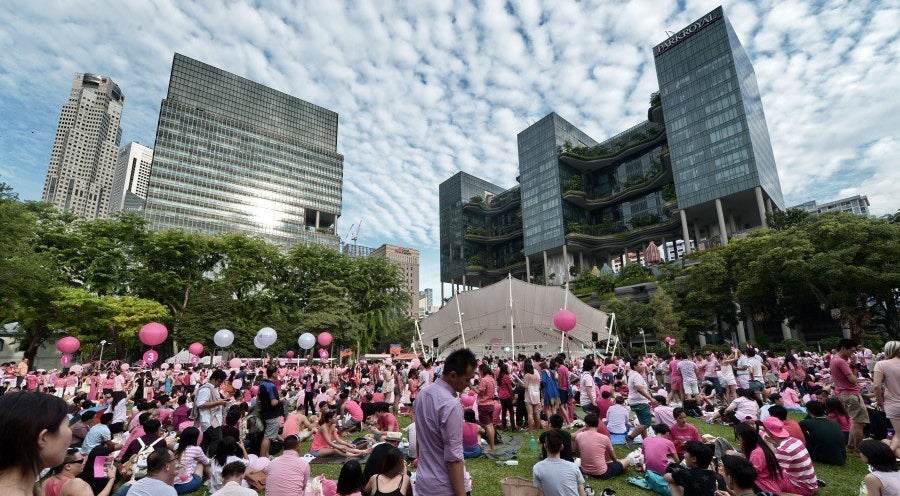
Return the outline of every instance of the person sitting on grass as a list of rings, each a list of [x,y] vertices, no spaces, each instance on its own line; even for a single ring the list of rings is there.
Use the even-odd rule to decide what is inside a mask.
[[[462,438],[464,458],[478,458],[484,453],[480,443],[481,435],[485,434],[485,429],[477,423],[475,412],[469,408],[464,411],[464,421]]]
[[[682,407],[678,407],[673,410],[675,419],[675,423],[669,426],[670,432],[670,437],[675,446],[678,451],[678,456],[683,457],[684,450],[683,449],[685,443],[689,441],[701,441],[700,434],[696,427],[691,424],[687,423],[687,416],[685,411]]]
[[[817,401],[811,401],[806,404],[809,417],[801,420],[799,424],[804,433],[807,442],[806,446],[813,461],[832,465],[843,466],[846,461],[846,439],[839,424],[833,420],[827,418],[824,405]]]
[[[818,483],[814,468],[808,451],[799,440],[792,438],[779,419],[771,415],[763,423],[765,434],[764,438],[775,450],[776,457],[782,470],[781,488],[783,492],[805,496],[812,496],[818,492]]]
[[[671,496],[715,496],[717,489],[725,490],[724,480],[717,474],[708,468],[712,460],[714,453],[713,448],[700,442],[694,441],[688,441],[684,447],[684,458],[687,468],[678,468],[665,474],[664,478],[669,484]]]
[[[628,464],[628,459],[617,460],[610,438],[596,431],[599,420],[595,414],[588,414],[584,420],[587,427],[575,436],[573,443],[574,452],[581,457],[580,466],[581,470],[585,475],[602,479],[610,479],[623,473]]]
[[[626,435],[631,431],[633,427],[630,421],[630,412],[629,408],[625,406],[625,396],[620,395],[615,398],[615,404],[607,410],[606,425],[611,435]]]
[[[648,437],[643,440],[642,449],[644,457],[646,469],[654,472],[660,475],[664,474],[669,463],[679,463],[679,458],[676,447],[670,437],[670,428],[664,424],[658,424],[653,426],[653,430],[656,435]]]
[[[333,411],[328,411],[320,414],[319,425],[314,434],[310,452],[315,457],[327,457],[331,456],[352,457],[358,457],[366,454],[369,450],[359,450],[353,445],[342,440],[339,433],[335,420]]]
[[[756,470],[752,464],[746,459],[742,457],[733,455],[725,455],[722,461],[727,491],[717,490],[714,496],[776,496],[779,492],[756,492],[756,483],[758,475]]]
[[[242,483],[246,468],[245,464],[240,461],[235,461],[226,464],[222,469],[221,473],[223,485],[220,489],[212,494],[212,496],[258,496],[257,492],[251,488],[243,487]]]
[[[562,429],[563,424],[563,420],[562,416],[558,414],[554,414],[549,419],[550,429],[542,433],[539,438],[541,446],[541,460],[547,458],[547,452],[545,444],[548,435],[555,432],[562,438],[563,446],[559,456],[562,460],[574,461],[574,457],[572,451],[572,437],[570,433]]]
[[[547,454],[546,458],[533,465],[533,484],[542,491],[544,496],[586,496],[584,476],[575,464],[560,457],[564,444],[561,433],[566,432],[555,428],[542,434],[544,448]],[[561,416],[555,415],[551,417],[559,417],[561,422]]]
[[[371,429],[377,440],[383,441],[385,436],[389,432],[395,432],[400,431],[399,423],[395,415],[389,412],[390,406],[387,402],[377,403],[375,411],[376,421],[376,425]]]
[[[665,397],[661,395],[654,395],[654,399],[659,404],[651,409],[654,420],[657,424],[663,424],[667,426],[672,426],[675,422],[674,408],[667,405],[667,401]]]
[[[886,496],[894,494],[900,494],[900,473],[895,455],[888,444],[874,440],[863,440],[858,446],[861,459],[871,467],[871,472],[865,476],[864,481],[867,490],[868,496]]]
[[[364,486],[363,470],[359,461],[354,459],[343,464],[337,481],[336,496],[362,496],[361,492]]]
[[[781,493],[780,483],[782,476],[782,470],[773,450],[759,435],[756,426],[748,423],[738,423],[734,429],[735,437],[739,443],[741,455],[749,460],[757,473],[756,484],[759,489],[775,493]]]
[[[406,496],[412,494],[412,486],[407,475],[407,469],[404,456],[398,448],[391,447],[386,454],[381,468],[378,473],[372,476],[366,484],[364,490],[365,493],[373,496],[389,495],[394,496]]]
[[[713,423],[721,419],[729,424],[733,425],[739,422],[750,420],[754,421],[758,419],[760,410],[759,405],[756,400],[754,391],[748,388],[737,388],[737,397],[725,408],[718,411],[709,422]]]
[[[798,422],[792,419],[787,419],[788,411],[785,406],[773,405],[769,411],[770,415],[781,420],[785,428],[791,436],[799,440],[806,446],[806,441],[805,436]]]

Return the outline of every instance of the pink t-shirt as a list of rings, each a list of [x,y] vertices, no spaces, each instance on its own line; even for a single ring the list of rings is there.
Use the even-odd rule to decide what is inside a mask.
[[[762,491],[771,492],[778,495],[781,491],[780,480],[774,477],[767,468],[765,455],[761,447],[757,447],[750,454],[749,460],[757,471],[757,476],[756,483]]]
[[[689,441],[701,441],[701,438],[696,427],[688,423],[686,423],[684,427],[679,427],[677,423],[670,425],[670,436],[680,456],[684,450],[684,444]]]
[[[669,462],[668,454],[678,459],[677,451],[673,442],[669,439],[659,436],[653,436],[644,439],[642,446],[643,453],[645,458],[646,469],[657,473],[663,475]]]
[[[496,382],[492,375],[484,375],[479,383],[478,390],[478,397],[477,401],[478,405],[492,405],[496,389]]]
[[[361,407],[356,401],[347,399],[345,403],[347,407],[347,410],[351,417],[354,422],[361,422],[363,419],[363,412]]]
[[[585,474],[598,476],[603,475],[607,470],[607,463],[612,460],[610,454],[614,451],[609,437],[597,432],[594,430],[586,430],[578,433],[575,437],[575,442],[581,457],[581,469]]]
[[[785,407],[799,407],[799,393],[795,389],[791,388],[786,388],[780,393]]]
[[[846,433],[850,431],[851,423],[851,419],[847,416],[839,415],[832,413],[830,413],[826,416],[830,419],[836,422],[840,425],[842,431]]]
[[[860,395],[860,388],[858,383],[853,383],[846,377],[849,375],[856,375],[847,362],[837,354],[831,358],[830,367],[831,378],[835,388],[836,394],[841,395],[847,394],[850,395]]]
[[[475,448],[479,443],[479,424],[467,422],[463,426],[463,432],[462,436],[463,446],[467,450]]]

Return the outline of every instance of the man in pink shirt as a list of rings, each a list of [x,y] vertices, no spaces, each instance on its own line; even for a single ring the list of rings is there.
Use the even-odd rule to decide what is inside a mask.
[[[617,460],[609,437],[596,431],[599,424],[598,417],[593,413],[587,415],[584,420],[586,425],[585,429],[577,433],[573,440],[573,450],[581,459],[581,470],[586,475],[602,479],[609,479],[623,473],[628,464],[627,459],[622,461]]]
[[[869,422],[869,416],[860,393],[859,379],[856,372],[850,366],[847,361],[855,352],[858,344],[854,340],[845,338],[838,342],[838,353],[831,359],[829,368],[836,395],[840,398],[853,422],[849,434],[848,447],[855,449],[864,436],[863,432],[864,428]]]
[[[653,428],[655,436],[651,436],[644,439],[642,445],[646,469],[661,475],[665,474],[667,465],[671,462],[675,463],[679,463],[679,457],[675,446],[670,437],[670,432],[669,427],[665,424],[657,424]]]
[[[284,441],[284,450],[282,455],[272,460],[266,468],[266,483],[265,492],[267,496],[296,496],[304,493],[307,482],[310,476],[310,467],[308,462],[299,455],[300,440],[294,436],[288,436]]]
[[[484,427],[488,441],[490,450],[493,451],[495,446],[495,435],[493,418],[494,416],[494,398],[496,391],[496,382],[490,368],[486,363],[482,362],[479,367],[480,381],[479,380],[477,400],[479,423]]]

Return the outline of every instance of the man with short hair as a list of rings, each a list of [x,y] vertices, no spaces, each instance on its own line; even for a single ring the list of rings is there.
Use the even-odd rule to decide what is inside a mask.
[[[90,429],[90,423],[96,415],[96,412],[91,409],[80,414],[79,419],[71,426],[72,436],[71,447],[80,448],[86,436]]]
[[[848,362],[856,351],[858,344],[853,339],[842,338],[838,344],[838,353],[831,358],[829,367],[836,394],[844,405],[852,421],[852,425],[849,434],[848,447],[855,450],[863,438],[865,425],[869,424],[869,416],[863,400],[860,394],[861,390],[856,372],[850,366]]]
[[[153,447],[153,449],[166,446],[164,434],[160,432],[161,423],[156,419],[150,418],[143,423],[144,434],[133,441],[123,452],[120,459],[126,461],[143,450],[148,447]]]
[[[635,412],[639,425],[626,435],[626,442],[630,445],[637,436],[644,434],[652,423],[651,407],[656,406],[656,401],[649,393],[646,381],[642,375],[645,371],[645,365],[642,359],[643,357],[638,356],[630,360],[630,369],[627,376],[628,400],[631,410]]]
[[[272,460],[266,468],[266,496],[295,496],[304,493],[307,482],[310,476],[310,467],[308,462],[300,456],[299,451],[301,445],[298,437],[291,435],[284,440],[284,450],[282,455]]]
[[[561,415],[557,414],[552,414],[549,419],[550,429],[540,434],[539,439],[541,446],[541,459],[545,459],[548,456],[545,444],[547,436],[554,432],[558,434],[562,440],[563,446],[558,456],[564,460],[574,461],[572,445],[572,435],[567,431],[563,430],[563,419]]]
[[[713,471],[708,469],[714,455],[714,451],[712,447],[698,441],[688,441],[684,446],[684,460],[687,468],[680,469],[664,474],[663,478],[669,483],[669,488],[671,496],[710,496],[716,494],[717,489],[725,490],[725,482],[720,475]]]
[[[194,402],[197,406],[199,427],[203,435],[201,446],[208,457],[214,455],[222,438],[221,427],[224,423],[224,406],[228,402],[221,398],[219,391],[222,383],[227,377],[226,373],[220,369],[216,369],[210,376],[209,381],[198,389]]]
[[[464,348],[452,352],[446,359],[442,369],[441,377],[421,390],[414,404],[419,461],[414,488],[415,493],[433,496],[464,496],[466,492],[464,477],[464,460],[462,436],[464,424],[462,406],[456,396],[468,386],[477,365],[477,359],[470,349]]]
[[[102,444],[114,451],[120,449],[121,446],[111,441],[112,435],[109,425],[113,418],[113,413],[105,413],[101,415],[99,423],[93,426],[86,434],[80,450],[82,454],[87,455],[95,447]]]
[[[808,401],[806,406],[809,417],[798,422],[807,440],[806,447],[813,461],[832,465],[843,466],[846,461],[846,450],[844,434],[839,424],[826,416],[824,405],[817,401]]]
[[[268,455],[272,440],[277,440],[279,436],[279,431],[280,427],[279,418],[284,415],[284,407],[277,387],[274,381],[278,379],[278,367],[271,365],[266,368],[266,377],[260,385],[257,399],[261,415],[265,424],[264,433],[260,448],[260,457],[267,457]]]
[[[178,496],[174,486],[174,480],[176,473],[176,458],[173,452],[165,446],[152,452],[147,458],[147,475],[130,486],[127,492],[127,496]]]
[[[586,475],[601,479],[609,479],[623,473],[628,464],[628,460],[619,461],[616,457],[610,438],[596,431],[599,421],[595,414],[588,414],[584,420],[587,427],[575,435],[573,442],[573,450],[581,459],[581,471]]]
[[[212,494],[212,496],[258,496],[257,491],[242,486],[242,482],[246,467],[242,461],[233,461],[225,465],[222,469],[222,478],[223,486],[217,491]]]
[[[760,413],[759,420],[762,421],[771,415],[770,410],[772,407],[777,405],[784,406],[784,401],[779,393],[771,393],[768,398],[771,403],[764,405],[760,408]]]
[[[563,447],[562,430],[552,430],[545,433],[543,446],[548,456],[533,466],[533,484],[541,490],[544,496],[586,496],[584,476],[575,464],[567,460],[561,459],[560,454]]]

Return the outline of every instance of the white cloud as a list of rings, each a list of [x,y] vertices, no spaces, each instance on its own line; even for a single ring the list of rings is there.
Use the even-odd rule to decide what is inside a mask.
[[[172,54],[177,51],[339,112],[339,151],[345,155],[344,209],[339,232],[362,220],[360,243],[375,245],[388,241],[421,249],[423,287],[437,287],[437,184],[462,169],[504,186],[512,186],[517,173],[516,134],[552,110],[600,140],[643,120],[649,95],[657,87],[651,47],[712,8],[709,2],[665,0],[571,2],[525,1],[509,7],[503,2],[268,2],[258,10],[256,2],[133,0],[87,9],[73,2],[0,2],[0,114],[11,117],[0,122],[0,173],[26,198],[39,198],[58,115],[76,71],[108,74],[120,84],[127,98],[123,119],[123,141],[153,142],[160,101],[165,95]],[[724,6],[756,69],[784,192],[789,204],[859,192],[868,195],[877,214],[897,210],[898,202],[892,188],[900,182],[893,158],[899,153],[896,129],[900,123],[898,44],[899,7],[874,1],[770,1],[730,1]]]

